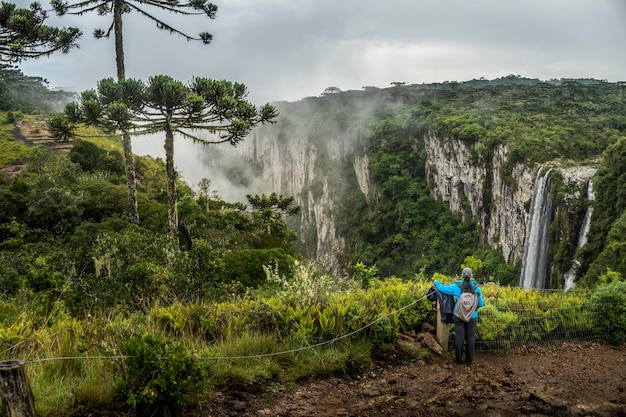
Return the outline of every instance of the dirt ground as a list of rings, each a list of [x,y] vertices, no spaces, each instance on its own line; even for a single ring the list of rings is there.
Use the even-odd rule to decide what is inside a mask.
[[[523,352],[511,352],[504,354],[478,352],[472,366],[456,365],[449,351],[440,356],[433,353],[424,360],[410,354],[400,347],[378,358],[367,368],[353,374],[305,381],[294,388],[278,387],[257,392],[217,392],[212,402],[195,411],[195,415],[206,417],[231,416],[275,416],[279,417],[332,416],[376,417],[381,416],[484,416],[488,417],[547,416],[573,416],[626,417],[626,346],[585,345],[570,343],[554,348],[538,348]]]

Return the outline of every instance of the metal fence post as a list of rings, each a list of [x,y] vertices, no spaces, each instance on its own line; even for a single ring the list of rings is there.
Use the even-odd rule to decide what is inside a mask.
[[[6,360],[0,362],[0,393],[6,417],[35,417],[35,404],[31,389],[27,379],[24,367],[24,362],[20,360]]]

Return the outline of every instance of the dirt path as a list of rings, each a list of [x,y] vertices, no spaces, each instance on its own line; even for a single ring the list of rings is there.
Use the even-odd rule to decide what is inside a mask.
[[[14,128],[9,133],[15,137],[19,141],[29,147],[36,146],[42,146],[54,151],[65,152],[69,152],[74,143],[68,142],[56,142],[48,130],[45,119],[44,119],[27,122],[21,120],[16,123]]]
[[[547,416],[573,416],[626,417],[626,346],[614,347],[609,346],[568,344],[557,348],[535,350],[531,352],[500,354],[479,352],[472,367],[454,364],[449,355],[429,357],[426,361],[398,353],[378,360],[368,369],[352,377],[346,376],[307,381],[292,389],[279,387],[270,392],[254,393],[238,392],[218,392],[213,402],[204,406],[201,413],[202,417],[233,416],[278,416],[282,417],[323,416],[381,417],[386,416],[484,416],[488,417]]]
[[[16,123],[12,130],[8,131],[17,141],[29,147],[37,146],[41,146],[55,152],[69,153],[74,143],[60,143],[55,141],[51,136],[47,128],[45,119],[27,122],[21,120]],[[12,181],[20,175],[26,168],[28,163],[27,159],[13,163],[0,169],[0,175],[3,175],[6,181]]]

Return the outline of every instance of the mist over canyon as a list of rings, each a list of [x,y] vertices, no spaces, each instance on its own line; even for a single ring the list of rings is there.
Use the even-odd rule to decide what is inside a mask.
[[[303,210],[297,219],[286,219],[298,231],[300,253],[338,271],[358,262],[379,266],[384,272],[408,277],[421,271],[454,274],[467,255],[487,256],[485,248],[496,251],[510,267],[509,271],[491,271],[490,279],[524,287],[557,288],[573,287],[604,249],[597,236],[608,231],[590,228],[585,216],[592,204],[590,184],[603,160],[605,149],[623,139],[625,124],[624,85],[591,80],[556,80],[546,82],[512,76],[504,79],[421,85],[397,85],[388,89],[366,88],[360,91],[334,92],[293,102],[274,103],[281,114],[276,124],[258,128],[238,146],[202,146],[176,141],[176,162],[180,173],[194,187],[202,177],[210,179],[212,187],[227,201],[245,201],[246,194],[276,193],[294,197]],[[595,250],[584,252],[579,242],[590,232],[595,235]],[[134,153],[141,153],[144,145],[136,141]],[[445,255],[450,261],[442,261],[432,254]]]

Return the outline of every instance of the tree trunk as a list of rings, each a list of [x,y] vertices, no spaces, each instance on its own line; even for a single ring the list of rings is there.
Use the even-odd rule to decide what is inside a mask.
[[[122,27],[123,2],[119,0],[114,1],[113,20],[115,39],[116,64],[117,72],[118,82],[125,81],[125,71],[124,56]]]
[[[136,191],[136,182],[134,161],[132,151],[131,136],[125,132],[123,134],[123,143],[125,163],[125,167],[127,184],[129,207],[129,218],[132,224],[139,224],[140,218],[139,220],[138,205]]]
[[[25,373],[23,361],[15,360],[8,360],[0,362],[0,393],[4,410],[5,417],[35,417],[36,414],[33,395]]]
[[[139,224],[139,217],[136,190],[136,184],[134,160],[133,158],[131,138],[129,134],[125,132],[122,135],[124,152],[126,176],[128,194],[129,208],[129,218],[132,224]],[[116,63],[118,82],[125,81],[125,76],[124,53],[123,44],[122,19],[123,5],[121,1],[117,0],[114,4],[113,19],[115,38]]]
[[[174,136],[169,121],[166,126],[166,135],[164,149],[165,147],[166,159],[166,167],[168,182],[168,221],[170,232],[175,242],[178,242],[178,221],[177,204],[176,183],[177,175],[174,164]]]

